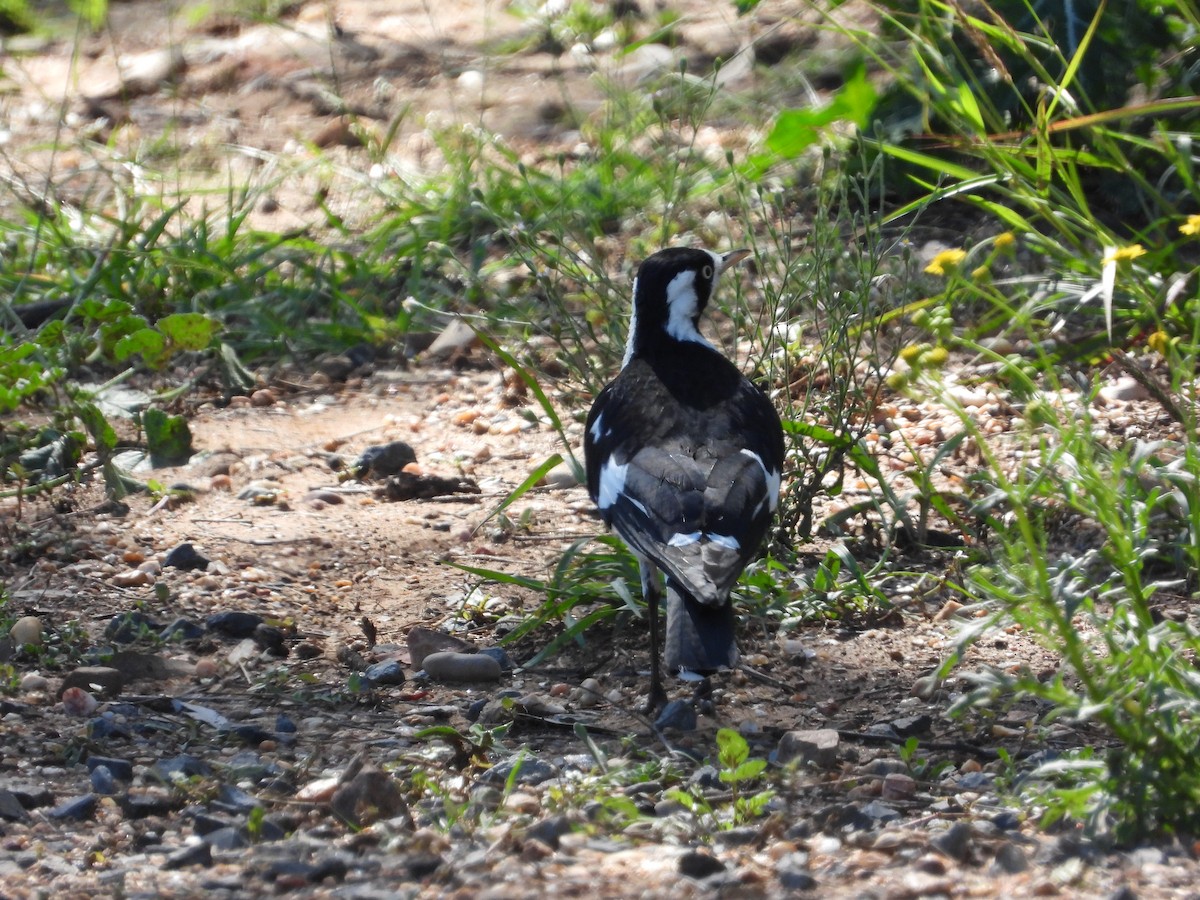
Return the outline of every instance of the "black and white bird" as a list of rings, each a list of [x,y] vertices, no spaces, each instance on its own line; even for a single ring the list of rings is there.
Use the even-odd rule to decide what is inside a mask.
[[[767,396],[699,333],[699,322],[721,273],[750,254],[740,249],[723,255],[700,249],[672,248],[655,253],[641,264],[634,283],[632,317],[620,374],[599,393],[586,420],[584,445],[588,490],[605,523],[624,540],[638,560],[644,598],[648,607],[651,643],[651,710],[665,701],[658,658],[658,618],[665,574],[666,616],[665,664],[668,671],[710,672],[737,664],[734,612],[730,600],[730,589],[761,546],[778,503],[785,442],[779,415]]]

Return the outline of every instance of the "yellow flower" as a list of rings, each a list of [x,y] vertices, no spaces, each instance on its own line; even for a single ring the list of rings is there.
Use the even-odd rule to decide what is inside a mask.
[[[965,250],[955,248],[939,252],[927,266],[924,271],[929,274],[944,276],[955,270],[967,255]]]
[[[1006,231],[996,236],[994,240],[994,246],[996,250],[1001,251],[1010,248],[1015,242],[1015,237],[1011,231]]]
[[[1179,230],[1182,234],[1191,236],[1200,235],[1200,214],[1193,214],[1188,216],[1187,220],[1183,225],[1179,226]]]
[[[1169,335],[1161,330],[1157,330],[1149,335],[1147,339],[1147,345],[1154,351],[1164,356],[1171,343],[1171,339]]]
[[[986,280],[989,276],[989,268],[985,265],[981,265],[973,270],[971,273],[972,280],[977,281],[981,281]]]
[[[1112,249],[1102,258],[1102,265],[1108,265],[1112,263],[1130,262],[1148,253],[1141,244],[1134,244],[1128,246]]]

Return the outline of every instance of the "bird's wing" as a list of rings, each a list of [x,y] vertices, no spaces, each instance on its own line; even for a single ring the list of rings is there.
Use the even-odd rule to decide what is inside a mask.
[[[585,446],[589,490],[607,524],[636,552],[652,560],[678,580],[702,603],[722,604],[743,568],[756,552],[768,528],[778,494],[782,441],[778,417],[764,395],[746,381],[748,393],[715,420],[701,416],[657,430],[646,431],[644,411],[630,402],[617,381],[599,396],[588,419]]]

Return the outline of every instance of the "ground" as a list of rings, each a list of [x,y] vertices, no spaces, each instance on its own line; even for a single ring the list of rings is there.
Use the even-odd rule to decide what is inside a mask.
[[[11,545],[1,572],[13,613],[36,617],[51,654],[7,652],[20,688],[0,704],[0,896],[241,896],[266,890],[328,896],[779,896],[802,891],[820,897],[1194,896],[1195,866],[1174,846],[1105,854],[1087,848],[1074,830],[1040,831],[1033,810],[1000,806],[996,781],[1015,775],[997,749],[1016,759],[1090,742],[1081,726],[1036,727],[1038,709],[950,717],[966,680],[932,678],[973,616],[944,591],[892,596],[895,612],[877,620],[787,628],[762,617],[742,623],[743,669],[716,678],[695,728],[655,729],[641,713],[649,650],[642,619],[626,612],[591,630],[585,643],[493,681],[458,685],[415,679],[408,636],[415,626],[453,633],[480,649],[494,647],[512,618],[545,602],[542,592],[471,576],[453,563],[546,580],[568,546],[602,530],[584,490],[562,472],[497,515],[496,506],[563,444],[500,362],[477,345],[453,357],[382,358],[342,380],[307,371],[273,373],[249,399],[195,395],[187,406],[198,455],[184,467],[134,470],[162,487],[113,509],[96,483],[60,490],[52,499],[0,500],[0,524]],[[81,42],[34,43],[5,65],[3,148],[25,200],[40,197],[50,171],[58,198],[96,201],[86,151],[45,149],[89,133],[118,147],[142,147],[167,123],[196,184],[256,178],[276,155],[302,157],[314,146],[358,173],[372,166],[355,128],[379,134],[401,113],[404,122],[387,165],[397,172],[438,166],[425,124],[478,121],[530,154],[554,152],[574,139],[569,115],[600,102],[594,65],[626,78],[662,61],[560,50],[502,56],[489,52],[532,27],[501,3],[342,1],[292,4],[282,22],[253,25],[228,17],[164,17],[160,2],[112,3],[112,30]],[[787,777],[767,813],[728,830],[666,795],[664,788],[689,785],[717,808],[730,804],[729,785],[697,772],[697,760],[714,760],[717,727],[740,730],[754,755],[780,764],[789,732],[823,729],[832,749]],[[697,71],[742,46],[827,53],[822,34],[801,28],[802,4],[763,3],[756,16],[737,19],[730,4],[672,2],[683,15],[681,48]],[[473,482],[479,492],[392,501],[376,481],[341,477],[362,451],[398,439],[413,447],[416,474]],[[202,626],[218,613],[253,613],[267,627],[254,637],[209,629],[186,641],[161,643],[143,633],[124,657],[70,658],[71,646],[126,647],[105,629],[130,612],[152,633],[179,619]],[[489,729],[513,723],[484,759],[503,765],[522,749],[532,761],[507,785],[467,759],[468,745],[417,736],[421,728],[449,726],[466,735],[475,716]],[[1018,632],[999,632],[971,650],[964,664],[1055,670],[1057,660]],[[94,709],[60,702],[62,679],[84,662],[112,662],[123,684]],[[289,177],[254,214],[262,226],[280,230],[312,223],[311,184]],[[955,423],[944,408],[896,401],[880,418],[924,448]],[[544,626],[506,649],[520,667],[557,635],[559,626]],[[133,775],[110,792],[88,766],[105,757],[132,762]],[[404,684],[365,684],[362,665],[394,660],[408,672]],[[983,428],[1003,431],[1009,413],[986,392],[974,407]],[[167,552],[188,542],[210,562],[195,572],[165,565]],[[1153,422],[1151,403],[1115,400],[1112,416]],[[645,767],[646,776],[596,781],[598,755],[613,773]],[[731,68],[727,89],[751,89],[754,71]],[[746,139],[743,126],[712,137],[731,147]],[[939,571],[941,560],[914,554],[911,568]],[[332,191],[328,203],[348,214],[355,200]],[[640,815],[618,818],[614,798],[633,804]],[[413,773],[428,772],[435,789],[417,791]],[[945,468],[961,476],[971,460],[957,456]],[[804,548],[813,567],[828,542]],[[603,586],[580,612],[608,602]],[[673,697],[691,697],[691,685],[672,684]],[[841,503],[870,490],[853,482]],[[578,690],[591,677],[601,699]],[[567,432],[578,453],[578,417]]]

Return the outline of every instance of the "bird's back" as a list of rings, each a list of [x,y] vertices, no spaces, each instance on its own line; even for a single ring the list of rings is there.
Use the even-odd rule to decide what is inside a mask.
[[[769,399],[717,351],[700,343],[674,345],[670,354],[636,354],[598,398],[588,419],[585,446],[589,490],[607,523],[636,550],[679,580],[700,602],[712,604],[724,603],[733,584],[764,538],[778,496],[778,477],[784,453],[780,419]]]

